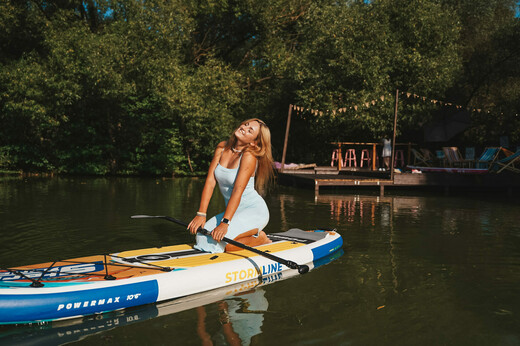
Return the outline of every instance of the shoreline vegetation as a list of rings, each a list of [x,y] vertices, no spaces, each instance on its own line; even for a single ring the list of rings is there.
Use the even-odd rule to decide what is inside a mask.
[[[215,146],[244,118],[259,117],[271,127],[274,159],[280,161],[289,105],[297,105],[292,118],[287,157],[291,161],[324,165],[330,162],[331,142],[375,142],[392,132],[396,90],[400,91],[396,141],[426,145],[423,131],[426,125],[448,119],[450,114],[467,111],[472,125],[445,139],[445,144],[463,146],[497,146],[500,138],[507,137],[512,145],[520,142],[520,53],[517,47],[520,37],[519,3],[515,0],[478,1],[474,0],[348,1],[277,0],[216,2],[112,0],[89,1],[27,0],[0,1],[0,166],[4,171],[53,172],[48,174],[188,176],[206,172]]]
[[[163,179],[188,178],[201,178],[205,177],[205,172],[195,172],[191,174],[173,175],[169,176],[165,175],[141,174],[103,174],[103,175],[75,173],[64,173],[42,172],[28,172],[12,170],[0,170],[0,178],[13,177],[42,177],[46,178],[63,177],[85,177],[100,178],[123,177],[151,177]]]

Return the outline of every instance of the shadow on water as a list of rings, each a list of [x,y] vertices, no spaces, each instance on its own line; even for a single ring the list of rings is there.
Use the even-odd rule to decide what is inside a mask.
[[[278,232],[292,228],[311,229],[319,227],[337,229],[344,239],[344,255],[318,270],[261,288],[268,305],[263,312],[260,332],[251,337],[252,344],[340,344],[437,345],[441,344],[520,345],[520,287],[520,226],[518,214],[519,199],[502,195],[466,193],[388,193],[383,197],[364,191],[362,195],[343,192],[314,195],[314,191],[277,186],[266,198],[271,216],[266,232]],[[191,242],[192,238],[182,228],[160,221],[137,221],[128,219],[131,214],[171,215],[188,221],[197,210],[203,183],[203,179],[153,179],[119,178],[109,179],[55,178],[0,181],[0,218],[3,243],[0,264],[6,266],[43,262],[55,258],[67,258],[153,246]],[[75,339],[77,344],[122,343],[169,344],[173,340],[181,344],[201,344],[200,324],[202,313],[197,305],[175,313],[154,318],[141,317],[141,323],[102,329]],[[205,306],[205,329],[215,343],[226,343],[218,304],[199,303]],[[217,191],[207,212],[213,216],[225,207]],[[240,310],[248,304],[236,299],[232,308]],[[16,335],[37,334],[37,330],[28,330]]]

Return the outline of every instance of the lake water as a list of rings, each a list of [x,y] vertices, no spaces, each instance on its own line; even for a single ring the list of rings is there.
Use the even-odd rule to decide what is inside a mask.
[[[520,199],[514,196],[482,194],[446,196],[442,193],[392,193],[383,198],[370,191],[338,191],[315,196],[314,191],[277,186],[265,197],[272,215],[266,232],[277,232],[291,228],[336,228],[344,240],[343,254],[308,273],[254,289],[224,300],[200,297],[182,306],[149,306],[70,323],[27,327],[0,327],[0,344],[54,344],[74,342],[80,345],[120,344],[131,345],[199,345],[205,340],[218,344],[233,344],[223,312],[228,311],[237,336],[254,345],[520,345]],[[3,178],[0,182],[1,267],[7,267],[123,250],[190,242],[194,240],[183,228],[162,220],[130,220],[130,214],[168,215],[189,221],[197,210],[204,181],[200,179],[106,178],[75,178]],[[208,212],[214,214],[222,210],[225,204],[216,191]]]

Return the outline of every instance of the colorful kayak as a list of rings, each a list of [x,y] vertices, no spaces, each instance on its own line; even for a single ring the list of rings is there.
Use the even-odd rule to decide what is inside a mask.
[[[65,319],[101,313],[175,299],[253,280],[262,280],[266,277],[273,281],[284,272],[293,270],[282,264],[247,250],[217,254],[206,253],[196,250],[190,245],[185,244],[158,248],[135,250],[112,254],[93,256],[0,270],[0,324],[13,324],[36,323]],[[270,234],[269,238],[274,242],[255,248],[289,261],[301,264],[307,264],[328,256],[341,248],[343,242],[341,237],[337,232],[320,230],[310,231],[292,229],[286,232]]]

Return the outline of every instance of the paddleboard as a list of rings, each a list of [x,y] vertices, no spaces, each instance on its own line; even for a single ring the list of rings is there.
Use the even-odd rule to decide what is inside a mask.
[[[13,268],[4,268],[0,270],[0,324],[15,324],[40,323],[108,312],[153,303],[172,300],[253,280],[274,280],[279,275],[291,269],[282,264],[247,250],[216,254],[207,253],[196,250],[192,245],[183,244],[163,247],[127,251],[103,255],[98,255]],[[260,246],[256,248],[281,258],[301,264],[307,264],[328,256],[342,247],[342,237],[337,232],[323,230],[305,231],[298,229],[292,229],[286,232],[269,234],[272,243]]]
[[[42,324],[10,325],[0,326],[0,345],[60,345],[78,341],[92,335],[105,332],[117,328],[135,324],[157,318],[172,318],[167,316],[225,300],[234,301],[238,298],[242,299],[245,294],[256,294],[262,290],[264,286],[300,275],[297,270],[292,269],[286,271],[227,286],[213,290],[154,304],[150,304],[99,314],[72,319],[60,320]],[[309,264],[311,271],[334,260],[343,255],[343,250],[339,249],[331,254]]]

